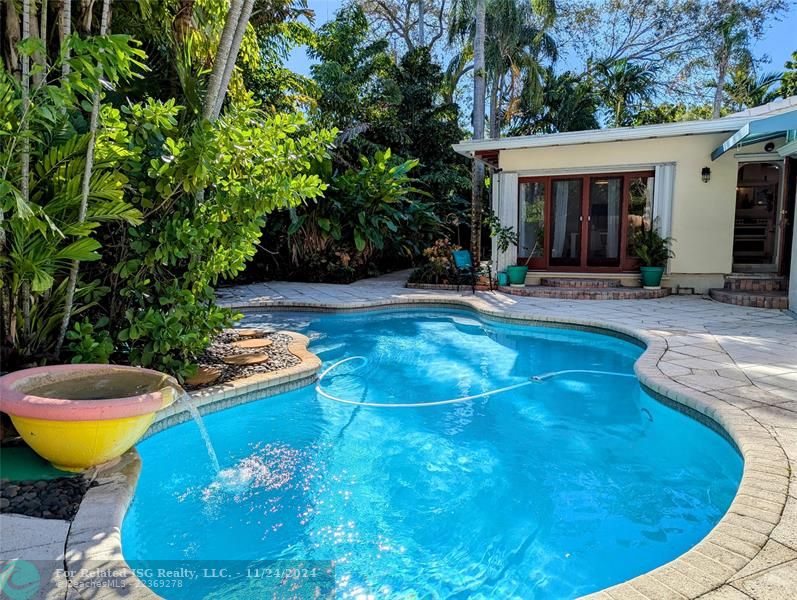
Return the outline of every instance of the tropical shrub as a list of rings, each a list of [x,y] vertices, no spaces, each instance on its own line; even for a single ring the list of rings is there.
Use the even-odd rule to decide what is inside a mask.
[[[452,252],[461,248],[453,243],[447,238],[441,238],[434,241],[434,244],[423,251],[423,255],[425,262],[413,271],[408,280],[411,283],[438,284],[446,284],[454,280],[454,275],[455,271]]]
[[[674,257],[673,251],[671,250],[672,238],[666,237],[662,237],[655,227],[655,223],[649,227],[645,227],[643,222],[642,227],[633,234],[630,244],[632,251],[636,257],[640,259],[642,266],[653,267],[662,267],[666,266],[667,260]]]
[[[307,131],[301,114],[266,115],[252,102],[238,102],[213,124],[202,122],[187,128],[178,121],[182,108],[171,101],[149,100],[118,109],[108,108],[103,114],[118,143],[125,144],[128,199],[146,216],[143,222],[122,232],[108,232],[107,245],[118,245],[112,260],[102,266],[108,271],[113,297],[107,309],[119,353],[132,364],[164,370],[182,377],[193,372],[193,358],[207,346],[212,335],[231,324],[235,316],[230,310],[216,306],[214,288],[222,279],[235,277],[254,254],[265,223],[265,215],[275,210],[289,208],[320,197],[326,185],[311,171],[316,163],[325,159],[334,131]]]
[[[289,277],[299,277],[304,280],[350,282],[357,278],[376,273],[386,259],[410,262],[439,231],[442,225],[429,203],[421,200],[427,196],[415,186],[416,180],[409,175],[417,167],[417,161],[396,161],[389,150],[376,152],[372,158],[360,157],[360,169],[349,168],[337,173],[333,172],[332,162],[328,160],[318,166],[319,175],[330,184],[322,199],[314,200],[292,211],[288,216],[278,215],[268,222],[265,236],[268,248],[255,263],[255,269],[266,263],[267,257],[278,256],[289,269],[280,272],[271,265],[271,271]]]
[[[12,367],[55,358],[69,287],[67,281],[73,261],[92,262],[101,259],[98,231],[109,223],[124,222],[133,225],[141,223],[142,212],[124,199],[124,188],[128,180],[119,166],[124,149],[111,138],[98,135],[92,165],[86,165],[90,134],[83,109],[102,88],[136,76],[143,68],[143,55],[130,37],[117,35],[82,38],[71,36],[64,42],[71,56],[58,60],[68,62],[69,72],[51,80],[50,74],[61,67],[60,61],[45,70],[40,66],[35,67],[38,83],[31,88],[26,106],[22,85],[4,69],[0,69],[0,251],[0,346],[5,365]],[[105,289],[98,283],[77,282],[71,314],[79,314],[93,307]],[[19,51],[30,57],[40,51],[40,44],[22,43]]]

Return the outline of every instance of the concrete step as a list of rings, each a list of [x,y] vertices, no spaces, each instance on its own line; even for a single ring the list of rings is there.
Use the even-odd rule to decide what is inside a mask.
[[[710,297],[717,301],[738,306],[777,309],[788,309],[788,299],[787,292],[782,290],[760,291],[731,290],[727,289],[711,289],[709,292]]]
[[[585,288],[617,288],[622,286],[622,281],[619,279],[605,278],[607,279],[591,278],[542,277],[539,285],[547,287],[570,288],[578,289]]]
[[[781,291],[787,290],[788,286],[788,282],[786,277],[770,274],[757,274],[735,273],[725,276],[724,289],[731,291],[762,292]]]
[[[541,286],[513,287],[500,287],[499,290],[505,293],[513,295],[531,297],[567,299],[578,300],[600,300],[651,299],[664,297],[670,294],[670,288],[663,288],[655,290],[627,287],[604,287],[572,288],[553,286]]]

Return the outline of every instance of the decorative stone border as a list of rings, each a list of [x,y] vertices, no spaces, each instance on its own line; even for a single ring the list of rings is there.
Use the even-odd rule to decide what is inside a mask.
[[[790,473],[788,460],[778,441],[763,425],[739,408],[679,383],[676,378],[665,375],[657,366],[667,350],[665,338],[629,327],[597,321],[559,317],[517,315],[486,307],[476,298],[416,297],[341,304],[298,303],[286,301],[234,306],[238,310],[252,312],[264,309],[309,310],[320,312],[350,312],[377,308],[400,310],[420,306],[469,309],[488,318],[507,322],[574,327],[617,335],[641,341],[647,347],[635,364],[635,371],[642,385],[672,401],[686,414],[702,416],[731,439],[744,459],[744,471],[737,494],[727,512],[703,540],[678,558],[649,572],[588,596],[592,600],[695,598],[711,593],[712,598],[739,598],[742,593],[726,584],[744,576],[770,541],[770,535],[780,521],[786,502]],[[107,557],[109,562],[129,571],[121,553],[120,527],[137,481],[140,464],[136,451],[130,450],[119,465],[97,481],[101,484],[88,492],[67,539],[67,566],[71,568],[83,560]],[[126,597],[158,598],[139,582],[132,595],[125,590]],[[243,392],[234,390],[217,400],[204,403],[211,406],[228,397],[231,401]]]
[[[306,349],[310,340],[304,335],[288,331],[280,331],[276,333],[289,336],[293,339],[288,345],[288,351],[302,361],[296,365],[274,371],[261,373],[196,390],[188,394],[200,413],[204,415],[258,399],[297,389],[311,383],[321,365],[320,359]],[[144,439],[163,430],[191,419],[190,413],[180,402],[176,402],[158,413],[155,420],[141,439]]]

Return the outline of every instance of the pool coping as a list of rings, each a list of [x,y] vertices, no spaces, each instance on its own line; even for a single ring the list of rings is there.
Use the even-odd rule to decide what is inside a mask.
[[[325,303],[274,301],[231,304],[230,308],[249,313],[268,310],[303,310],[315,312],[352,312],[365,310],[434,307],[472,310],[482,316],[505,322],[571,327],[627,337],[641,342],[646,347],[634,366],[639,381],[649,389],[674,403],[691,416],[701,415],[724,431],[740,452],[744,462],[743,473],[736,495],[726,513],[705,537],[688,551],[669,562],[629,580],[585,596],[593,600],[636,598],[696,598],[717,590],[742,593],[726,585],[744,576],[745,569],[771,539],[770,535],[780,521],[787,501],[790,472],[789,460],[779,442],[763,424],[739,407],[678,382],[678,376],[665,375],[657,366],[669,347],[663,337],[647,331],[604,321],[541,315],[514,314],[481,305],[478,298],[425,296],[349,303]],[[155,599],[160,597],[142,584],[129,569],[121,550],[121,525],[135,489],[141,465],[137,452],[132,448],[117,465],[97,475],[98,486],[89,490],[70,529],[66,545],[66,564],[69,570],[80,570],[81,561],[103,561],[124,573],[129,587],[118,596]],[[270,385],[251,382],[240,386],[226,384],[226,389],[208,393],[212,399],[203,401],[206,412],[261,398]],[[318,369],[317,365],[311,375],[298,376],[288,383],[312,382]],[[306,339],[294,341],[320,365],[320,360],[306,349]],[[167,415],[160,420],[164,429],[175,424]]]

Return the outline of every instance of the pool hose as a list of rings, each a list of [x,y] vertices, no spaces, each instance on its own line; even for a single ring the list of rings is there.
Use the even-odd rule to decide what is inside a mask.
[[[571,374],[595,374],[628,377],[635,377],[634,374],[595,370],[578,370],[574,369],[551,372],[531,377],[526,381],[481,393],[446,400],[416,403],[377,403],[343,399],[326,392],[321,385],[325,377],[342,364],[355,360],[359,360],[366,364],[368,360],[365,356],[353,356],[342,359],[333,364],[320,374],[316,387],[317,393],[326,398],[341,403],[359,406],[385,408],[408,408],[437,406],[460,403],[494,395],[537,383],[541,383],[556,376]]]

